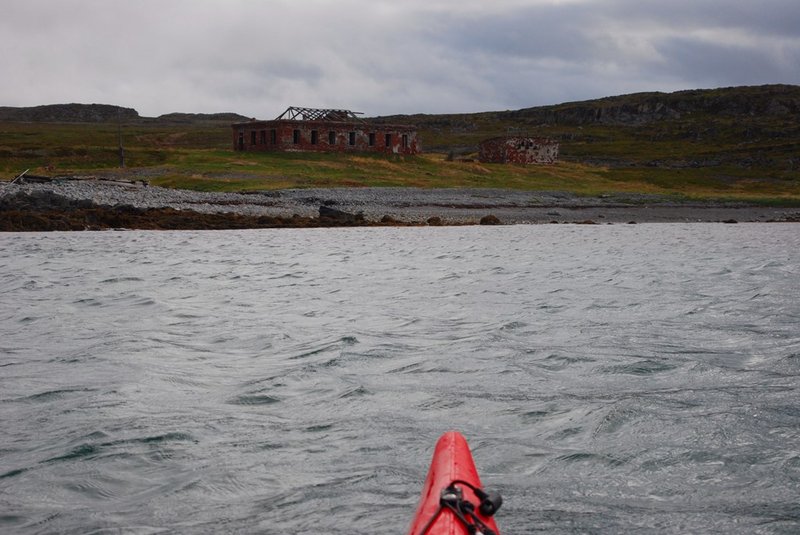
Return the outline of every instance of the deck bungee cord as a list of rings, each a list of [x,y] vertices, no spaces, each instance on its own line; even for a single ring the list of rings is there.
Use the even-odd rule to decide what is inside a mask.
[[[501,535],[493,516],[501,506],[503,501],[499,494],[485,491],[479,477],[470,449],[464,436],[454,430],[442,435],[436,444],[417,508],[407,535]]]
[[[446,510],[451,511],[463,526],[469,535],[499,535],[489,527],[475,514],[475,505],[464,497],[463,490],[456,485],[463,485],[469,487],[481,501],[478,507],[479,513],[485,517],[492,517],[502,504],[502,496],[496,493],[492,494],[488,493],[466,481],[455,480],[441,491],[440,506],[418,535],[428,535],[429,531],[441,513]]]

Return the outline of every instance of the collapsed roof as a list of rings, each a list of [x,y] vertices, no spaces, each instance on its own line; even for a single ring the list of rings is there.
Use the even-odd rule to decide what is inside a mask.
[[[278,120],[320,121],[339,122],[364,122],[358,116],[362,112],[354,112],[349,110],[339,109],[322,109],[298,107],[291,106],[275,119]]]

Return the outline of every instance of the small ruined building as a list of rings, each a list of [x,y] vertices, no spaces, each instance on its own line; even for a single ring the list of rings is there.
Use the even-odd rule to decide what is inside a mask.
[[[479,161],[485,163],[554,164],[558,159],[559,143],[553,139],[531,137],[513,136],[506,136],[487,139],[479,144]]]
[[[420,147],[415,127],[406,125],[371,124],[359,118],[356,113],[346,110],[290,107],[274,120],[252,120],[248,122],[233,124],[233,148],[237,151],[273,151],[372,152],[390,154],[412,155],[420,152]]]

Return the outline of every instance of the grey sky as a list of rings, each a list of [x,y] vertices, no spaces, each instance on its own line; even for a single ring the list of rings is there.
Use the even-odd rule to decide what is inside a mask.
[[[370,115],[467,112],[513,109],[627,93],[774,83],[800,84],[800,0],[787,0],[457,0],[0,0],[0,107],[74,102],[115,104],[134,108],[146,117],[172,112],[235,112],[259,118],[272,118],[289,106],[352,108]]]

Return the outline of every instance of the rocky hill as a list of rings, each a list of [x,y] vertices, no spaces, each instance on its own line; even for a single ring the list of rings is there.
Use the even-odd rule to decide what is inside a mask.
[[[630,169],[630,173],[639,173],[641,169],[697,169],[696,174],[717,175],[722,180],[741,175],[778,178],[795,180],[800,165],[800,86],[783,85],[690,90],[671,93],[640,93],[516,110],[465,114],[397,116],[376,118],[378,122],[416,123],[425,150],[473,155],[481,141],[489,137],[511,133],[549,137],[560,141],[560,159],[586,164]]]
[[[647,176],[655,185],[716,180],[722,186],[742,180],[756,181],[777,180],[780,187],[791,188],[800,182],[800,86],[784,85],[689,90],[670,93],[648,92],[515,110],[460,114],[390,116],[368,119],[376,123],[415,123],[425,152],[452,155],[460,160],[473,160],[482,141],[493,136],[512,134],[546,137],[560,141],[559,160],[610,169],[619,180],[638,180]],[[141,144],[135,159],[140,166],[161,165],[169,157],[163,148],[205,149],[230,147],[230,124],[248,119],[238,114],[171,113],[155,118],[140,117],[134,109],[98,104],[70,104],[27,108],[0,108],[0,120],[10,124],[0,154],[0,163],[15,171],[39,165],[44,153],[48,161],[76,167],[100,158],[101,150],[86,145],[108,148],[118,142],[116,123],[119,116],[126,126],[128,155],[133,155],[133,143]],[[39,136],[34,145],[28,136],[13,134],[27,128],[52,137]],[[104,161],[117,162],[116,148],[103,155]],[[97,123],[106,123],[106,129],[94,128]]]
[[[172,113],[159,116],[155,120],[159,122],[165,122],[187,124],[202,122],[219,122],[232,123],[248,121],[250,118],[234,113],[216,113],[212,114],[194,113]]]
[[[604,125],[639,126],[661,121],[706,116],[751,118],[755,117],[782,118],[796,121],[800,111],[800,86],[786,85],[765,85],[759,86],[690,90],[671,93],[651,92],[608,97],[599,99],[515,110],[461,114],[420,114],[376,117],[370,120],[380,123],[398,122],[415,124],[423,129],[448,127],[466,132],[480,129],[481,123],[494,122],[522,125],[553,125],[576,126],[596,124]],[[114,122],[121,119],[126,122],[159,122],[180,123],[245,121],[250,118],[234,113],[172,113],[153,118],[141,117],[135,109],[103,104],[78,104],[74,103],[24,107],[0,107],[0,121],[33,122]]]
[[[468,114],[418,115],[400,115],[375,118],[379,122],[403,122],[416,124],[420,126],[460,126],[466,130],[470,129],[469,124],[491,119],[503,122],[543,125],[567,125],[574,126],[594,124],[638,126],[658,121],[686,118],[696,115],[712,115],[732,117],[780,117],[796,120],[800,110],[800,86],[788,85],[766,85],[725,88],[689,90],[671,93],[651,92],[608,97],[599,99],[528,108],[512,111],[500,111]]]
[[[525,109],[499,114],[510,119],[521,118],[537,123],[582,125],[591,123],[629,125],[640,125],[668,119],[680,119],[693,115],[742,116],[784,117],[795,116],[800,112],[800,86],[780,85],[739,87],[710,90],[694,90],[671,93],[642,93],[605,98],[586,102],[568,103],[552,106]]]
[[[108,122],[121,120],[127,122],[134,122],[141,119],[137,111],[130,108],[104,104],[71,104],[46,105],[31,107],[0,107],[0,121],[27,122],[76,123]]]
[[[31,107],[0,107],[0,121],[41,123],[99,123],[120,121],[127,123],[158,122],[187,124],[209,122],[224,122],[229,123],[249,120],[248,118],[235,113],[216,113],[212,114],[194,113],[173,113],[162,115],[156,118],[141,117],[135,109],[105,104],[83,104],[73,103],[65,104],[46,105]]]

